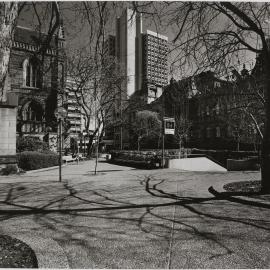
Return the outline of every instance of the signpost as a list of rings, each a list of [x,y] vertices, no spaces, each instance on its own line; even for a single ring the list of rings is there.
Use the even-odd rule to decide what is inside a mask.
[[[163,117],[163,122],[162,139],[162,168],[164,168],[164,138],[166,134],[169,134],[174,135],[175,133],[175,119],[173,118]]]
[[[163,122],[164,120],[164,134],[169,134],[174,135],[175,133],[175,120],[174,118],[170,118],[164,117]]]
[[[56,118],[57,118],[59,127],[59,159],[58,164],[59,162],[59,182],[63,181],[62,180],[62,173],[61,169],[62,165],[62,122],[65,117],[66,119],[67,114],[67,110],[65,108],[61,107],[58,108],[57,107],[54,113]]]

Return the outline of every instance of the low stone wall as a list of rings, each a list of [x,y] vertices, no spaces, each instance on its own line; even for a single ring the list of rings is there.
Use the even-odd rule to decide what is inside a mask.
[[[165,167],[170,168],[183,170],[190,171],[212,171],[227,172],[226,168],[223,167],[209,159],[205,157],[195,157],[193,158],[173,159],[166,159]]]

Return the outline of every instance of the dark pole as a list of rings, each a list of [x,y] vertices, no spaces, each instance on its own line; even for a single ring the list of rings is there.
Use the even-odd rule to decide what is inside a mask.
[[[164,120],[165,110],[164,105],[165,107],[164,96],[164,89],[163,87],[162,100],[162,168],[164,168],[164,139],[165,127],[164,123],[165,125]]]
[[[122,111],[122,89],[120,86],[120,122],[121,120],[120,127],[120,150],[123,150],[123,130],[122,126],[123,122]]]
[[[123,132],[122,129],[122,124],[121,122],[120,131],[120,150],[123,150],[123,145],[122,132]],[[122,120],[121,121],[122,123]]]
[[[164,124],[164,117],[162,120],[162,168],[164,168],[164,133],[165,129]]]
[[[85,147],[86,148],[85,135],[83,135],[84,137],[84,157],[85,155],[85,149],[86,151]]]
[[[61,170],[62,160],[62,120],[60,117],[59,122],[59,182],[63,181],[62,180],[62,174]]]

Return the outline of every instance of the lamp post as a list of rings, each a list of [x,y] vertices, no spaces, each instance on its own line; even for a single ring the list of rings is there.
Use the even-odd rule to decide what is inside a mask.
[[[65,108],[61,107],[58,108],[57,107],[54,113],[56,118],[57,118],[59,127],[59,158],[58,162],[59,166],[59,182],[63,181],[62,180],[62,169],[61,171],[62,163],[62,123],[63,119],[67,116],[67,110]]]
[[[78,141],[77,138],[78,140],[77,129],[77,119],[75,119],[75,134],[76,142],[77,150],[77,154],[79,154],[79,149],[77,141]],[[75,108],[76,114],[78,112],[79,108],[77,105]]]

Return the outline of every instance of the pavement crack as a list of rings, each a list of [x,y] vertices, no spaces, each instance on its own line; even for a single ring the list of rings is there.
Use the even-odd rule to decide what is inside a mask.
[[[168,254],[167,255],[167,262],[166,269],[170,269],[171,267],[171,259],[172,251],[173,241],[174,233],[175,221],[176,205],[175,203],[174,205],[173,216],[171,230],[169,246]],[[176,183],[176,194],[178,194],[178,183]]]

